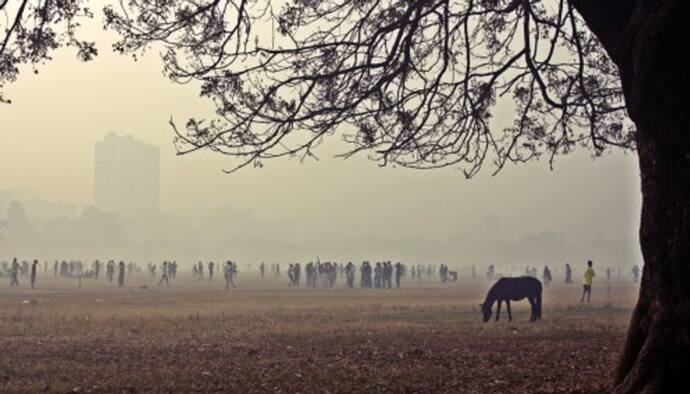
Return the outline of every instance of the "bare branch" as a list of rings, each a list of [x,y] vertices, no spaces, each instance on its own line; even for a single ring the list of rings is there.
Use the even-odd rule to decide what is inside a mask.
[[[163,45],[166,74],[180,84],[195,80],[201,83],[201,95],[214,101],[219,116],[212,120],[189,120],[183,128],[174,126],[179,154],[207,149],[240,159],[235,169],[276,157],[311,158],[322,139],[337,134],[351,147],[340,158],[365,152],[381,165],[396,165],[423,169],[455,166],[471,177],[490,159],[500,171],[508,162],[519,163],[547,154],[551,163],[556,155],[567,153],[580,145],[601,155],[610,145],[635,149],[630,125],[626,118],[617,68],[566,0],[542,1],[514,0],[366,0],[290,1],[276,14],[271,1],[209,0],[179,1],[163,4],[150,0],[133,0],[117,9],[106,8],[107,26],[122,34],[116,49],[136,56],[154,45]],[[492,117],[498,106],[512,102],[513,125]]]

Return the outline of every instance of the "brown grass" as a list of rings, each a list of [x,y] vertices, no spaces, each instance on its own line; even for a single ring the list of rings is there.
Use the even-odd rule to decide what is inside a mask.
[[[474,393],[595,392],[606,389],[618,356],[637,290],[631,283],[597,281],[591,306],[579,304],[580,285],[558,285],[545,289],[543,321],[529,324],[527,302],[514,305],[514,322],[481,323],[477,303],[481,302],[489,283],[464,279],[447,287],[434,283],[410,284],[399,290],[289,289],[282,282],[241,277],[238,288],[225,293],[221,280],[212,283],[178,279],[171,288],[158,288],[153,281],[142,277],[129,280],[124,290],[104,281],[83,281],[80,291],[75,280],[44,278],[38,291],[0,289],[0,392],[252,392],[327,393],[416,392],[427,393],[458,392]]]

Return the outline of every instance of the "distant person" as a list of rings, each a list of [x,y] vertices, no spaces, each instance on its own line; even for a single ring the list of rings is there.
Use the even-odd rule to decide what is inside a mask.
[[[374,269],[374,288],[381,288],[382,286],[382,277],[383,271],[382,266],[380,262],[377,262]]]
[[[632,268],[632,274],[634,282],[634,283],[638,283],[639,281],[640,273],[640,269],[639,265],[635,264]]]
[[[301,268],[301,267],[300,263],[296,263],[294,269],[295,282],[295,286],[298,287],[300,286]]]
[[[231,261],[227,261],[225,266],[224,269],[224,276],[226,283],[225,290],[227,291],[231,285],[234,289],[236,287],[234,281],[234,277],[236,273],[236,265]]]
[[[584,302],[585,296],[587,296],[587,302],[590,303],[591,289],[594,276],[595,278],[595,273],[592,267],[593,263],[590,259],[587,263],[587,267],[584,274],[583,281],[583,291],[581,299],[581,302]]]
[[[34,260],[30,271],[30,284],[32,289],[35,289],[35,285],[37,273],[37,267],[39,263],[38,260]]]
[[[392,288],[393,276],[393,272],[394,268],[391,262],[389,261],[383,263],[383,277],[382,286],[385,288]]]
[[[402,277],[404,273],[404,266],[399,262],[398,261],[395,265],[395,276],[396,288],[400,288],[400,282]]]
[[[388,280],[393,278],[391,274],[389,278],[389,271],[393,272],[392,271],[392,267],[389,268],[388,262],[384,261],[381,266],[381,275],[380,284],[381,288],[388,288]]]
[[[164,281],[167,287],[168,285],[169,287],[169,282],[168,271],[169,273],[168,266],[168,262],[164,260],[163,265],[161,271],[161,277],[158,286],[161,286]]]
[[[200,281],[201,280],[203,280],[204,276],[203,271],[204,273],[203,265],[202,261],[199,261],[198,264],[198,269],[197,269]]]
[[[13,287],[18,287],[19,285],[18,279],[19,271],[19,263],[18,263],[16,258],[14,258],[11,265],[10,272],[10,286]]]
[[[114,273],[114,261],[111,260],[107,262],[106,269],[106,275],[109,282],[111,282],[113,281]]]
[[[124,261],[120,261],[118,267],[119,265],[118,276],[118,287],[122,287],[124,286],[125,272],[125,265]]]
[[[353,288],[354,286],[355,272],[354,266],[352,262],[348,262],[348,263],[345,267],[345,271],[347,286],[349,288]]]
[[[208,263],[209,277],[209,281],[212,282],[213,278],[214,269],[215,263],[212,261]]]
[[[607,280],[610,281],[611,279],[611,271],[610,267],[607,267],[606,272]]]
[[[549,287],[552,281],[552,275],[550,270],[548,266],[545,266],[543,272],[543,280],[544,286]]]
[[[567,262],[565,265],[565,282],[566,284],[573,283],[572,278],[572,271],[571,267]]]
[[[445,264],[441,264],[439,270],[439,277],[441,281],[441,283],[447,283],[448,277],[448,269],[446,265]]]
[[[287,272],[289,282],[288,286],[291,287],[295,286],[296,285],[295,272],[294,264],[292,263],[290,263]]]
[[[306,282],[307,287],[311,288],[315,288],[316,287],[315,270],[314,263],[312,262],[308,262],[305,267],[305,271],[307,278],[307,284]]]
[[[363,288],[371,288],[372,286],[372,269],[370,264],[368,261],[364,261],[362,264],[360,271],[361,277],[361,282],[360,287]]]

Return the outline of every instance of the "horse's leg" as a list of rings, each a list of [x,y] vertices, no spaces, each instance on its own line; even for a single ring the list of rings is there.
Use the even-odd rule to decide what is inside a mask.
[[[508,314],[509,322],[512,321],[512,316],[510,304],[510,299],[506,300],[506,306]]]
[[[496,321],[500,320],[499,319],[501,307],[502,301],[501,299],[498,299],[497,311],[496,316]]]
[[[536,317],[535,303],[533,299],[531,297],[527,297],[527,299],[530,304],[531,309],[530,318],[530,322],[531,322],[535,321]]]
[[[533,312],[532,313],[532,317],[531,321],[535,321],[541,318],[541,297],[538,293],[535,297],[534,295],[534,301],[530,300],[532,307]]]

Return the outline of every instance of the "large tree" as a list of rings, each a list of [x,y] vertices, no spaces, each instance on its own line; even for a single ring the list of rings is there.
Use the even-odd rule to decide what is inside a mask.
[[[324,138],[340,135],[350,146],[344,157],[362,152],[382,164],[419,168],[458,167],[471,177],[487,162],[496,172],[508,163],[523,162],[546,154],[549,159],[582,146],[597,155],[612,147],[638,150],[643,200],[640,240],[645,262],[642,285],[615,380],[615,392],[668,391],[684,382],[690,363],[690,135],[686,132],[690,125],[690,75],[684,62],[690,53],[686,31],[690,16],[688,0],[286,0],[121,0],[120,4],[105,8],[106,25],[122,35],[114,49],[137,56],[151,47],[163,50],[164,71],[174,82],[200,81],[202,95],[216,103],[216,119],[191,119],[181,127],[171,121],[180,154],[208,149],[240,159],[235,169],[283,156],[309,157]],[[500,125],[490,117],[499,108],[512,108],[513,124]],[[78,0],[56,0],[45,3],[72,4]],[[3,79],[3,64],[0,56],[0,84]],[[10,0],[0,0],[1,9]]]

